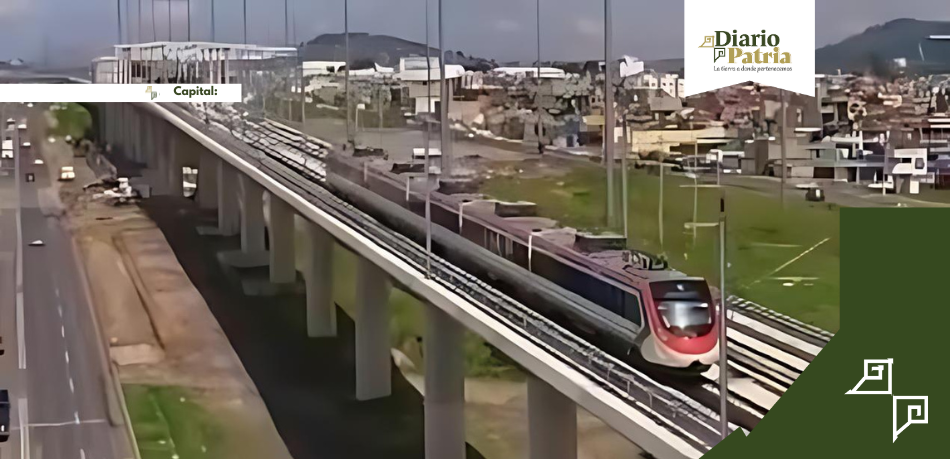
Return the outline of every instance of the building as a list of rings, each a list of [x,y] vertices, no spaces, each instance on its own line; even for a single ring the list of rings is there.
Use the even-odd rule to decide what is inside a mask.
[[[399,70],[394,76],[408,87],[408,96],[414,109],[414,113],[439,113],[440,109],[441,93],[439,83],[441,79],[440,61],[438,57],[429,57],[429,69],[426,64],[426,57],[413,57],[400,58]],[[466,73],[462,65],[446,65],[446,80],[450,98],[462,89],[463,77]],[[428,98],[431,85],[431,105],[427,104]]]
[[[265,70],[284,69],[296,71],[296,48],[203,42],[152,42],[148,43],[114,45],[115,55],[93,59],[91,73],[94,83],[171,83],[176,82],[199,83],[224,83],[247,81],[254,72],[259,73]]]

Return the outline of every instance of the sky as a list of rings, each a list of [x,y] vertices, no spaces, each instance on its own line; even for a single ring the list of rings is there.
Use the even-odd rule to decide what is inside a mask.
[[[51,67],[85,66],[93,57],[112,54],[110,46],[119,40],[116,7],[121,6],[122,42],[133,42],[169,39],[169,0],[0,0],[0,61],[17,57],[36,63],[48,62]],[[532,61],[537,55],[536,0],[442,0],[445,48],[500,61]],[[614,51],[617,56],[628,54],[646,60],[683,57],[683,1],[662,1],[612,0]],[[542,60],[583,60],[603,58],[604,4],[598,0],[540,0]],[[818,47],[838,42],[873,25],[904,17],[933,20],[950,20],[950,1],[940,0],[816,0],[816,43]],[[424,43],[426,0],[349,0],[348,8],[350,31],[392,35]],[[323,33],[343,32],[344,0],[286,0],[291,17],[289,34],[301,42]],[[249,42],[284,46],[285,0],[246,0]],[[171,0],[171,31],[173,40],[187,40],[187,9],[191,7],[191,39],[211,40],[211,0]],[[243,42],[243,0],[214,0],[216,41]],[[430,43],[437,45],[438,0],[429,0]],[[140,27],[139,4],[142,10]]]

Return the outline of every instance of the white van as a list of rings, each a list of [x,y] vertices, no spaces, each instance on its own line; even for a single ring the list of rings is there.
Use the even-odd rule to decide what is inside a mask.
[[[13,159],[13,140],[3,140],[2,145],[2,153],[0,153],[0,158],[5,159]]]

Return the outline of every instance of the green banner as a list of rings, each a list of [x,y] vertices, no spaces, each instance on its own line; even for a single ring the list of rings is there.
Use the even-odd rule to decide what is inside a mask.
[[[950,433],[946,403],[950,325],[950,211],[937,209],[893,209],[843,209],[841,213],[841,329],[748,437],[736,432],[703,457],[711,458],[800,458],[821,457],[873,458],[947,457],[945,441]]]

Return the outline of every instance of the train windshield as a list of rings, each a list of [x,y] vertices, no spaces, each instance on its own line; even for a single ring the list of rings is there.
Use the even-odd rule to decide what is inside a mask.
[[[675,336],[689,338],[703,336],[711,332],[714,325],[713,319],[714,307],[707,284],[703,281],[687,281],[665,281],[652,283],[651,288],[653,299],[664,327]]]

